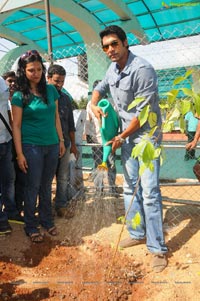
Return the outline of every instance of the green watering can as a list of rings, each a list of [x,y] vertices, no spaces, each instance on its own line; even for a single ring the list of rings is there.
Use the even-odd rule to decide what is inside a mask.
[[[105,117],[101,116],[101,122],[100,131],[102,140],[103,148],[103,159],[102,163],[97,167],[107,169],[107,160],[112,150],[112,144],[107,145],[105,144],[118,134],[119,123],[118,116],[116,112],[110,102],[106,99],[102,99],[98,104],[98,105],[101,109],[105,115]]]

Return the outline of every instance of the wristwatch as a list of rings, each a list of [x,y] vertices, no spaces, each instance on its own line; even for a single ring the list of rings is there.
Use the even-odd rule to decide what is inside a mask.
[[[125,141],[125,139],[123,138],[119,135],[118,134],[117,139],[122,145]]]

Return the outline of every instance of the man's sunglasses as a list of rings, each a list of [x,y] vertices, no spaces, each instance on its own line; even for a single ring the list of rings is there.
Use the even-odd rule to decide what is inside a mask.
[[[36,50],[30,50],[26,52],[19,57],[22,59],[22,60],[27,58],[31,56],[31,55],[35,55],[40,56],[39,52]]]
[[[102,48],[104,52],[107,52],[109,48],[110,45],[113,49],[114,48],[118,47],[119,43],[118,41],[114,41],[109,44],[102,45]]]

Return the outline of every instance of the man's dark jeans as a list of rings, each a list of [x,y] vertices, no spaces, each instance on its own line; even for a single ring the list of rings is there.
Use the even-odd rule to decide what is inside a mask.
[[[16,208],[15,197],[15,172],[13,158],[13,150],[12,152],[13,144],[11,139],[9,142],[0,144],[0,189],[1,193],[0,202],[0,210],[2,213],[2,206],[4,206],[4,213],[0,218],[1,220],[1,218],[5,219],[15,217],[18,213],[18,212]]]

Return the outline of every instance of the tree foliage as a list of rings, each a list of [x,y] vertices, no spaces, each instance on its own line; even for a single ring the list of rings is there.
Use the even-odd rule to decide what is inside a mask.
[[[160,104],[161,113],[163,117],[162,128],[161,126],[160,134],[167,132],[172,132],[175,128],[176,125],[178,125],[182,133],[185,132],[185,124],[184,117],[187,112],[191,111],[196,115],[200,116],[200,94],[195,91],[192,80],[189,81],[191,87],[184,87],[184,82],[189,79],[195,70],[191,69],[186,72],[184,76],[178,77],[174,80],[172,89],[163,95],[167,98],[161,100]],[[134,147],[132,151],[132,158],[138,158],[142,163],[140,167],[139,174],[141,175],[147,167],[153,172],[153,167],[152,160],[160,157],[162,165],[164,154],[162,145],[158,146],[152,142],[154,133],[157,129],[157,117],[156,113],[150,111],[150,105],[146,105],[141,112],[138,118],[141,126],[148,122],[152,130],[142,138],[141,142]],[[138,97],[129,105],[128,109],[131,109],[144,100],[144,97]],[[183,84],[178,88],[176,87],[181,84]],[[182,97],[179,97],[180,93],[182,94]]]

